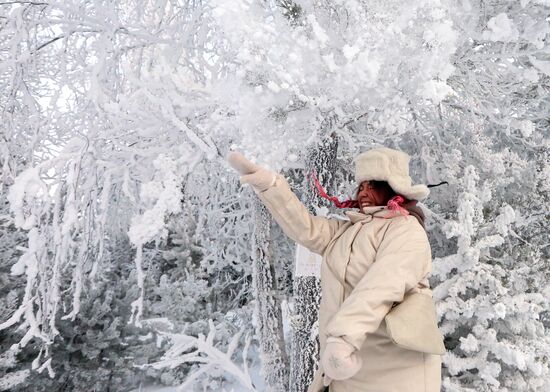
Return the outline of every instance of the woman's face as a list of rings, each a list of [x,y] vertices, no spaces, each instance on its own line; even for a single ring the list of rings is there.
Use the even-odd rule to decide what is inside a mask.
[[[357,193],[357,198],[361,211],[365,207],[379,206],[383,206],[387,204],[387,203],[394,194],[392,189],[387,182],[383,181],[365,181],[360,184]]]

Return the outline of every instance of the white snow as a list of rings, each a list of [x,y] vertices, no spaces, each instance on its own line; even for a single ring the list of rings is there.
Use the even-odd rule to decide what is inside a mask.
[[[301,193],[307,155],[329,134],[339,141],[333,177],[340,198],[354,184],[352,156],[376,146],[392,146],[411,154],[411,176],[415,183],[449,183],[431,190],[429,202],[422,204],[434,258],[430,277],[442,332],[459,345],[442,358],[447,369],[443,382],[446,391],[550,391],[549,340],[543,316],[550,307],[544,273],[547,251],[546,193],[550,192],[550,168],[547,149],[548,81],[550,74],[548,0],[497,2],[452,1],[346,0],[327,2],[299,0],[300,11],[295,20],[286,15],[283,3],[247,0],[198,2],[128,1],[120,8],[109,2],[88,2],[85,10],[74,3],[3,4],[0,78],[4,87],[0,152],[0,220],[3,262],[0,328],[10,350],[0,353],[1,391],[23,382],[33,372],[47,370],[52,386],[65,375],[59,362],[66,342],[61,337],[79,316],[85,326],[87,310],[111,306],[109,317],[135,324],[129,330],[145,329],[135,339],[137,352],[148,344],[165,353],[153,366],[193,371],[178,387],[164,387],[171,375],[141,390],[211,389],[233,391],[263,390],[287,380],[281,346],[290,351],[293,276],[319,276],[320,257],[296,248],[288,238],[279,238],[278,258],[270,260],[273,241],[269,215],[251,217],[260,210],[255,193],[244,187],[224,159],[229,149],[239,150],[252,160],[287,176]],[[317,218],[344,219],[340,210],[324,205],[314,207]],[[110,303],[118,285],[130,286],[132,294]],[[307,341],[315,340],[319,324],[314,324]],[[101,299],[90,299],[106,283]],[[120,333],[122,327],[114,325],[104,332]],[[13,354],[25,347],[32,357]],[[254,328],[257,336],[237,336]],[[276,291],[272,271],[281,281]],[[199,329],[210,324],[210,334]]]
[[[483,33],[483,38],[492,41],[516,41],[519,36],[519,32],[514,23],[508,16],[506,13],[500,13],[494,17],[490,18],[487,24],[487,29]]]

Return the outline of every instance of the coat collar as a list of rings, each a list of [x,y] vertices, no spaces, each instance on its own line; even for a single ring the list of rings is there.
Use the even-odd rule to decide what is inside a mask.
[[[378,217],[383,218],[391,212],[386,206],[373,206],[371,207],[367,207],[363,209],[364,212],[354,210],[350,211],[346,211],[345,213],[353,224],[362,221],[366,220],[367,221],[371,221],[374,217]]]

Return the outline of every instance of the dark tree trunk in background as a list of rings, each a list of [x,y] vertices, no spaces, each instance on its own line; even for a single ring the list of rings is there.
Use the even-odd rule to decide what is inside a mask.
[[[256,196],[254,204],[253,263],[253,283],[256,305],[255,309],[257,322],[256,327],[256,333],[259,343],[262,376],[265,382],[267,392],[288,392],[288,360],[285,349],[280,298],[277,294],[276,280],[272,262],[273,254],[271,247],[271,215]]]
[[[295,276],[293,281],[294,299],[294,314],[292,318],[292,339],[290,381],[289,392],[306,392],[313,379],[319,354],[318,317],[318,313],[321,296],[320,281],[317,276]],[[313,168],[316,172],[321,183],[329,193],[333,184],[333,174],[336,168],[337,144],[337,138],[333,134],[323,139],[318,145],[312,147],[308,152],[305,171],[309,174]],[[314,205],[324,205],[316,190],[311,187],[309,180],[305,179],[306,188],[302,201],[308,208],[312,214],[316,214]]]

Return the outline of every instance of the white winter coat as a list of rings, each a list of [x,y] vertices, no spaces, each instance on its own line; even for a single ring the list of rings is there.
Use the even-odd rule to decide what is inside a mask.
[[[428,278],[431,268],[431,249],[425,231],[415,217],[400,215],[386,219],[390,211],[384,206],[368,207],[364,213],[347,211],[348,221],[312,216],[293,193],[283,175],[278,175],[275,184],[258,195],[286,234],[292,239],[310,250],[323,256],[321,271],[322,296],[319,314],[319,331],[321,356],[324,351],[327,336],[341,337],[358,349],[364,365],[357,374],[350,379],[331,382],[330,392],[439,392],[441,384],[441,357],[400,348],[393,344],[387,335],[384,318],[394,302],[400,302],[406,293],[416,291],[430,293]],[[323,370],[318,361],[318,369],[307,392],[323,391],[322,376]]]

